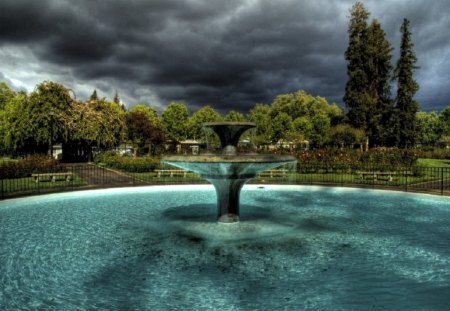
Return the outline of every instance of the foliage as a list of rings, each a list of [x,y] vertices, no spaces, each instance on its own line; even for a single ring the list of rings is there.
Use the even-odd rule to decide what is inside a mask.
[[[396,168],[397,167],[407,167],[411,166],[415,163],[418,158],[418,155],[416,151],[411,149],[399,149],[395,147],[391,148],[381,147],[376,148],[372,148],[367,152],[363,152],[359,162],[365,163],[369,163],[373,166]]]
[[[352,7],[349,25],[349,45],[345,54],[347,62],[347,69],[348,79],[345,90],[344,101],[349,109],[347,116],[352,125],[365,131],[369,138],[370,146],[382,145],[388,140],[390,123],[393,108],[390,97],[390,86],[389,82],[392,69],[390,62],[392,49],[379,22],[375,19],[368,26],[369,13],[360,1]]]
[[[379,22],[375,19],[367,29],[366,46],[367,59],[365,69],[369,81],[368,90],[371,99],[368,103],[367,125],[365,130],[371,146],[383,145],[389,138],[389,130],[391,117],[393,109],[391,98],[390,81],[392,69],[391,60],[391,55],[392,49],[389,43],[386,39],[386,35]]]
[[[0,163],[0,179],[18,178],[29,177],[33,173],[55,172],[63,170],[63,167],[57,165],[60,163],[53,158],[46,155],[39,155],[35,154],[27,157],[21,160],[14,162],[10,162]]]
[[[147,172],[152,171],[160,167],[160,159],[153,157],[133,157],[123,156],[111,151],[110,151],[97,154],[94,160],[94,163],[108,167],[113,169],[122,170],[128,172],[136,172],[134,173],[143,172]]]
[[[373,148],[366,152],[362,152],[358,150],[350,149],[333,149],[319,149],[304,151],[297,153],[297,157],[299,165],[341,166],[354,167],[362,167],[381,168],[388,167],[394,169],[412,166],[417,161],[417,153],[411,150],[394,148]]]
[[[239,122],[243,122],[247,120],[246,119],[245,117],[242,113],[232,110],[225,115],[224,120],[225,121]]]
[[[441,126],[442,135],[449,137],[450,137],[450,106],[448,106],[439,114],[440,128]]]
[[[164,139],[162,130],[159,125],[159,122],[153,121],[145,111],[135,109],[127,112],[125,117],[127,128],[128,139],[135,145],[141,148],[144,148],[145,143],[149,142],[149,154],[151,154],[154,149],[153,146],[157,145],[162,143]],[[135,149],[135,156],[137,152],[137,149]]]
[[[416,115],[416,119],[417,129],[416,133],[417,137],[417,141],[423,146],[433,146],[438,143],[443,131],[442,125],[440,121],[439,116],[434,112],[429,113],[425,112],[417,112]]]
[[[288,133],[292,131],[292,120],[291,116],[284,112],[280,112],[282,113],[279,113],[273,118],[272,123],[272,131],[273,131],[271,139],[273,143],[275,143],[285,138],[286,133]]]
[[[73,115],[67,126],[71,129],[70,136],[71,140],[79,140],[87,142],[90,146],[97,146],[102,149],[107,149],[119,145],[126,135],[125,113],[116,103],[103,99],[98,100],[90,100],[84,103],[78,102],[74,104],[72,109]]]
[[[345,54],[345,58],[347,62],[347,70],[348,80],[345,89],[345,94],[343,99],[348,109],[348,115],[349,120],[354,127],[366,129],[368,122],[367,117],[369,112],[367,103],[370,98],[367,87],[369,80],[365,69],[366,57],[365,52],[366,48],[365,43],[365,38],[367,30],[369,13],[361,2],[356,2],[350,11],[350,16],[348,29],[349,39],[349,43]]]
[[[167,138],[175,142],[177,142],[185,140],[187,136],[187,123],[189,115],[187,106],[185,104],[178,102],[171,102],[166,108],[163,112],[161,118],[161,123],[165,134]]]
[[[323,97],[314,97],[301,90],[294,93],[284,94],[277,96],[270,108],[270,115],[272,119],[271,125],[272,125],[271,141],[275,142],[281,139],[285,139],[292,135],[291,131],[295,131],[303,137],[311,142],[312,145],[319,146],[326,141],[329,128],[333,124],[337,124],[342,120],[343,114],[342,110],[334,104],[330,105]]]
[[[420,158],[440,159],[442,160],[445,159],[450,160],[450,149],[448,148],[429,148],[431,149],[423,150],[418,150],[417,153]]]
[[[4,109],[6,105],[10,100],[16,96],[16,93],[11,89],[9,87],[5,82],[0,82],[0,111]]]
[[[271,109],[269,105],[257,104],[250,110],[248,119],[256,124],[256,131],[254,139],[257,144],[267,144],[270,142],[272,135],[272,122],[270,114],[271,113]]]
[[[159,127],[161,126],[159,118],[157,112],[155,108],[147,105],[145,104],[138,104],[133,106],[126,112],[130,113],[139,112],[145,114],[148,119],[153,126]]]
[[[217,113],[214,109],[207,105],[201,108],[194,113],[189,119],[187,125],[187,138],[192,139],[206,141],[205,131],[203,129],[203,125],[208,122],[213,122],[220,121],[221,117],[219,113]]]
[[[347,146],[352,146],[356,144],[363,144],[365,137],[365,132],[360,129],[355,128],[348,124],[339,124],[332,128],[331,127],[329,138],[329,143],[333,145],[342,147]]]
[[[28,96],[22,93],[18,94],[7,103],[3,118],[5,124],[2,131],[5,145],[9,148],[15,150],[20,150],[30,153],[38,151],[47,151],[50,144],[65,142],[68,138],[69,130],[68,124],[72,117],[71,108],[74,102],[70,95],[70,91],[62,85],[54,82],[46,81],[36,86],[35,90]]]
[[[418,68],[416,65],[417,59],[413,50],[414,46],[411,39],[411,33],[409,29],[409,20],[405,18],[400,29],[402,35],[400,49],[400,57],[397,62],[394,73],[397,84],[397,93],[395,109],[394,124],[394,145],[401,147],[414,147],[416,140],[416,121],[415,116],[418,111],[418,104],[413,98],[415,94],[419,89],[418,83],[414,80],[413,75],[414,70]]]

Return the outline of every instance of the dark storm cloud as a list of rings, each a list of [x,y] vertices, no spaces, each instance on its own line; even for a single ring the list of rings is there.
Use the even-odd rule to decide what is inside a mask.
[[[85,86],[77,93],[87,96],[95,87],[110,98],[115,88],[128,104],[157,101],[164,105],[173,100],[181,100],[189,104],[192,111],[197,107],[208,104],[223,112],[234,109],[246,112],[257,102],[270,103],[276,95],[301,89],[341,104],[346,78],[346,68],[343,56],[347,43],[347,16],[353,1],[301,1],[237,0],[233,1],[163,0],[57,1],[3,0],[0,4],[0,46],[27,46],[41,63],[55,65],[69,72],[73,80]],[[442,34],[450,25],[444,9],[450,7],[445,1],[399,1],[384,1],[391,5],[383,5],[378,1],[364,1],[366,8],[372,13],[371,17],[380,20],[394,48],[398,45],[400,24],[404,16],[410,18],[417,51],[423,55],[448,56],[449,46]],[[443,75],[435,60],[419,58],[422,68],[418,75],[429,90],[433,89],[434,75]],[[424,90],[422,94],[423,101],[432,101],[434,92]],[[449,81],[447,75],[437,80],[438,86]],[[66,80],[67,76],[61,76],[61,83],[76,83]]]

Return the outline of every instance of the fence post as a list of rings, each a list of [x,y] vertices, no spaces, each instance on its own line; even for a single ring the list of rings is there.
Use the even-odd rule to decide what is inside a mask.
[[[1,182],[1,198],[3,201],[4,197],[4,180],[2,177]]]
[[[37,173],[37,183],[36,181],[37,189],[37,193],[40,194],[40,180],[39,182],[40,178],[39,174],[41,173]]]
[[[409,170],[407,167],[405,170],[405,192],[408,192],[408,174]]]
[[[441,174],[440,173],[441,177],[441,183],[440,185],[441,195],[445,194],[444,193],[444,167],[442,167],[440,168]]]

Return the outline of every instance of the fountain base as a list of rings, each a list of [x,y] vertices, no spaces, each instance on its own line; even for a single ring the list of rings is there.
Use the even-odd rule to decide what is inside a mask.
[[[211,176],[202,176],[211,183],[214,187],[216,191],[217,199],[217,208],[218,214],[217,216],[218,222],[227,223],[235,223],[239,222],[239,206],[240,192],[243,186],[250,178],[238,178],[230,176],[225,177],[223,176],[216,176],[215,178],[211,178]],[[250,177],[254,177],[253,175]]]

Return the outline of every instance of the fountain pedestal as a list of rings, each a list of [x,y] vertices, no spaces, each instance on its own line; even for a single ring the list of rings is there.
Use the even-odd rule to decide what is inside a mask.
[[[239,222],[239,204],[240,192],[244,184],[250,179],[255,177],[262,171],[275,168],[284,164],[296,162],[295,158],[289,156],[271,155],[237,154],[237,144],[242,133],[246,130],[255,126],[253,123],[245,122],[223,122],[219,123],[208,123],[204,125],[214,130],[218,135],[220,139],[222,147],[222,154],[214,155],[172,156],[165,157],[162,162],[197,173],[212,184],[216,190],[217,198],[218,221],[224,223],[234,223]]]
[[[248,179],[207,179],[215,188],[217,196],[217,218],[219,222],[226,223],[233,223],[239,221],[239,203],[240,193],[241,189]]]

